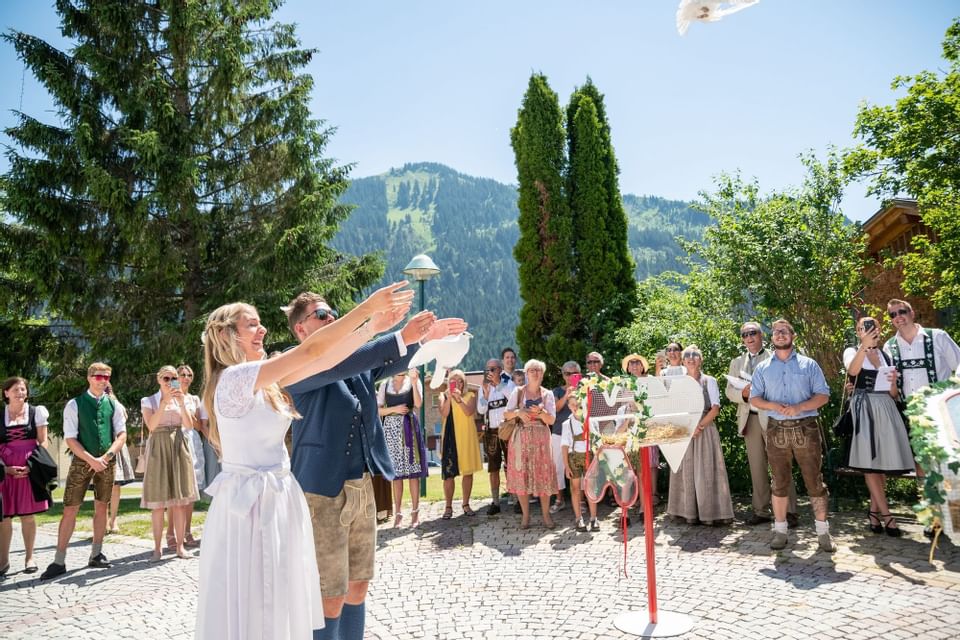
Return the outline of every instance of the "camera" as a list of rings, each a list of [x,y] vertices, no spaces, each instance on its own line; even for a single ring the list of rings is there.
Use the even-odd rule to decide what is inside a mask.
[[[863,324],[863,328],[864,332],[871,332],[876,328],[876,324],[874,320],[865,320]]]
[[[449,380],[448,387],[449,391],[452,393],[456,390],[457,390],[459,385],[458,380]]]

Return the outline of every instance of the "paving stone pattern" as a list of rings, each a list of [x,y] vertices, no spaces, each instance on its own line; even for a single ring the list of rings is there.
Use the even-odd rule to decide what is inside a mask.
[[[960,622],[960,549],[944,539],[932,565],[927,560],[929,545],[916,523],[900,523],[909,535],[896,539],[866,532],[864,517],[847,514],[832,516],[832,526],[839,549],[834,555],[818,552],[810,518],[807,514],[782,553],[769,551],[769,526],[700,527],[675,522],[659,514],[655,524],[657,582],[660,608],[693,616],[695,626],[682,638],[799,638],[873,639],[956,638]],[[441,520],[442,504],[421,507],[424,523],[418,529],[381,527],[378,540],[378,572],[367,602],[367,639],[575,638],[587,640],[634,638],[614,628],[613,619],[621,613],[647,607],[646,570],[642,526],[630,526],[625,578],[622,541],[614,518],[607,514],[598,533],[578,533],[572,528],[569,508],[555,516],[560,526],[552,532],[539,525],[539,510],[535,510],[530,530],[519,530],[519,516],[506,512],[498,517],[456,515],[452,520]],[[16,522],[10,574],[0,585],[0,638],[173,640],[193,637],[199,562],[194,559],[149,563],[150,542],[109,535],[103,551],[116,563],[108,570],[88,569],[89,543],[78,533],[68,553],[68,574],[49,583],[24,573],[22,544]],[[37,558],[41,571],[52,558],[56,529],[49,525],[39,531]]]

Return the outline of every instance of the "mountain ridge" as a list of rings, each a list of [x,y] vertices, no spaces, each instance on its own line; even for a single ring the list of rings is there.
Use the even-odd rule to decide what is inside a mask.
[[[442,272],[425,284],[426,306],[441,316],[465,317],[470,324],[474,340],[463,367],[478,370],[489,357],[499,357],[502,347],[513,346],[520,305],[517,266],[512,252],[518,236],[517,220],[516,185],[507,185],[490,178],[470,176],[436,162],[409,163],[380,174],[354,179],[340,201],[356,206],[350,217],[342,224],[332,246],[349,254],[381,252],[386,265],[385,274],[378,286],[399,278],[410,259],[421,252],[429,254]],[[652,196],[623,195],[628,221],[628,245],[637,264],[635,275],[638,280],[670,270],[687,271],[682,259],[686,255],[676,241],[676,235],[698,240],[711,222],[707,215],[692,208],[691,203]]]

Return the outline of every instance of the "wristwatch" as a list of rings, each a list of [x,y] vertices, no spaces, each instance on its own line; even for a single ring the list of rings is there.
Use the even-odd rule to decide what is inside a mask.
[[[111,451],[107,451],[102,457],[108,462],[113,460],[115,458],[115,454]]]

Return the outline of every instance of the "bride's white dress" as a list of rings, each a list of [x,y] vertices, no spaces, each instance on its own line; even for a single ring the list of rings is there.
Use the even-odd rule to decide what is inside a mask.
[[[200,639],[259,640],[312,639],[312,630],[323,627],[323,611],[309,511],[301,489],[289,471],[290,465],[283,438],[291,420],[273,410],[261,393],[252,391],[262,362],[249,362],[227,368],[220,377],[214,403],[222,450],[222,471],[205,491],[213,496],[203,531],[196,637]]]

